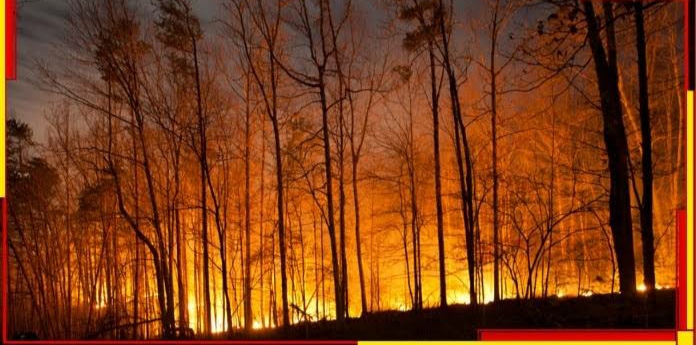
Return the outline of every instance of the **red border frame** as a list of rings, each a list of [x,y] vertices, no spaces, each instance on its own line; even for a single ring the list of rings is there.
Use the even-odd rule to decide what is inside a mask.
[[[652,330],[642,329],[626,330],[604,329],[571,330],[551,329],[482,329],[478,331],[478,338],[482,341],[644,341],[677,341],[677,332],[687,330],[686,319],[686,294],[686,277],[687,271],[686,258],[687,237],[686,214],[687,210],[678,210],[676,214],[677,237],[677,286],[676,321],[674,330]],[[53,340],[19,341],[8,339],[7,318],[8,313],[7,298],[8,253],[7,238],[7,197],[0,199],[0,206],[2,210],[2,320],[2,344],[103,344],[162,344],[181,343],[204,344],[289,344],[320,344],[349,345],[358,344],[357,340],[188,340]],[[6,80],[16,80],[17,75],[16,60],[17,55],[16,24],[16,0],[5,0],[6,10],[6,35],[5,40],[6,62]],[[685,61],[684,66],[685,91],[693,90],[690,84],[692,39],[690,31],[690,26],[695,0],[673,0],[684,2],[684,34],[683,41]],[[691,207],[692,212],[696,211],[696,205],[686,205]],[[696,310],[696,297],[693,308]],[[623,1],[621,0],[602,0],[606,1]],[[696,339],[696,330],[692,331]],[[696,235],[694,245],[696,249]],[[686,135],[684,144],[686,147]]]
[[[671,330],[624,330],[620,331],[612,330],[556,330],[532,329],[524,330],[483,330],[479,331],[479,340],[488,341],[526,341],[530,340],[549,341],[672,341],[676,340],[676,333]]]
[[[5,28],[6,62],[5,60],[6,68],[6,79],[11,80],[16,80],[17,76],[16,59],[17,54],[16,35],[16,0],[5,0],[6,10]]]
[[[686,262],[687,256],[687,244],[685,240],[687,238],[686,229],[687,216],[685,210],[681,210],[677,212],[678,235],[680,240],[678,244],[677,253],[677,294],[678,302],[676,306],[677,318],[677,330],[687,330],[687,308],[685,308],[687,300],[687,289],[685,288],[687,284],[686,279],[687,272],[686,265],[679,265],[678,262]]]

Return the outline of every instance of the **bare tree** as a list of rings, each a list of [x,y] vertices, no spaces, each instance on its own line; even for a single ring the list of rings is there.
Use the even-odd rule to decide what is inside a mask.
[[[642,249],[643,247],[643,268],[645,287],[652,296],[655,288],[655,272],[653,218],[653,190],[652,137],[648,85],[647,61],[646,52],[646,39],[644,23],[643,4],[639,2],[634,2],[633,6],[636,29],[636,43],[638,58],[638,67],[641,139],[642,157],[642,197],[639,201]]]
[[[278,92],[279,74],[278,66],[280,23],[282,7],[282,3],[278,2],[275,8],[267,8],[258,3],[255,11],[251,12],[254,7],[247,1],[242,1],[231,4],[230,9],[237,25],[228,25],[235,33],[238,43],[241,47],[262,98],[266,112],[272,122],[275,151],[278,233],[280,253],[283,326],[288,327],[290,322],[289,316],[287,294],[285,224],[283,176],[283,171],[278,103]],[[256,65],[256,59],[265,56],[269,68],[262,73]],[[267,51],[259,51],[254,40],[260,39],[265,45]]]
[[[616,45],[614,27],[613,3],[603,3],[604,14],[606,23],[606,50],[600,34],[600,28],[593,4],[589,1],[583,1],[587,26],[587,36],[592,52],[598,83],[604,126],[604,139],[609,160],[610,182],[611,186],[609,199],[610,221],[619,271],[620,285],[621,292],[629,295],[634,293],[636,289],[635,278],[635,261],[633,251],[632,221],[630,211],[630,199],[628,181],[628,147],[622,115],[622,110],[618,86],[618,74],[616,58]]]

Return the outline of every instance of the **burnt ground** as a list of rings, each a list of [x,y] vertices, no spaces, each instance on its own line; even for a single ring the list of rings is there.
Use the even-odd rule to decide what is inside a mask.
[[[425,309],[419,312],[407,311],[385,311],[369,314],[361,318],[349,318],[341,328],[335,321],[324,321],[302,323],[291,326],[286,332],[281,329],[257,330],[250,334],[234,333],[231,338],[272,339],[348,339],[371,340],[459,340],[476,339],[478,329],[550,328],[593,329],[673,329],[675,325],[675,289],[657,290],[655,306],[649,303],[645,295],[641,294],[629,300],[617,295],[595,295],[587,297],[551,297],[543,299],[523,300],[506,300],[479,306],[479,311],[467,305],[452,305],[445,309],[435,308]]]

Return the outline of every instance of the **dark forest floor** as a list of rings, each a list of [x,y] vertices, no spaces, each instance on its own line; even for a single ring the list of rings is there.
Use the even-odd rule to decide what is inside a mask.
[[[607,329],[618,328],[656,329],[665,328],[675,328],[675,290],[657,290],[656,305],[651,308],[645,295],[641,294],[628,301],[616,294],[594,295],[587,297],[551,297],[543,299],[523,300],[506,300],[479,306],[478,312],[468,305],[452,305],[443,310],[438,308],[425,309],[419,312],[407,311],[385,311],[369,314],[361,318],[349,318],[341,328],[333,321],[323,321],[302,323],[291,326],[286,332],[281,329],[256,330],[249,334],[234,334],[232,338],[273,339],[348,339],[371,340],[459,340],[476,339],[478,329],[545,328],[572,328],[576,329],[601,328]]]

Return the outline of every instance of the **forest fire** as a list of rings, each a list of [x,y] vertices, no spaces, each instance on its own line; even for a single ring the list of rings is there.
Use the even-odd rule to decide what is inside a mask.
[[[674,210],[684,207],[684,148],[682,6],[670,2],[624,3],[554,0],[386,0],[375,6],[371,1],[131,0],[51,1],[60,11],[46,11],[41,2],[25,4],[20,11],[62,12],[61,37],[51,62],[37,57],[32,76],[36,91],[52,97],[42,127],[18,115],[8,121],[8,229],[9,263],[8,304],[10,333],[32,331],[43,339],[205,339],[278,335],[289,338],[299,328],[343,327],[356,320],[378,329],[378,320],[458,317],[468,325],[499,320],[502,326],[564,325],[544,319],[544,310],[588,310],[587,320],[568,317],[584,328],[604,313],[626,312],[621,303],[650,298],[654,305],[635,301],[639,312],[664,312],[676,281],[676,236]],[[509,311],[539,302],[539,316],[526,318]],[[614,316],[609,328],[638,318]],[[480,306],[496,318],[477,318]]]
[[[262,323],[263,322],[257,321],[259,320],[254,320],[252,326],[252,328],[256,330],[263,329],[264,327]]]

